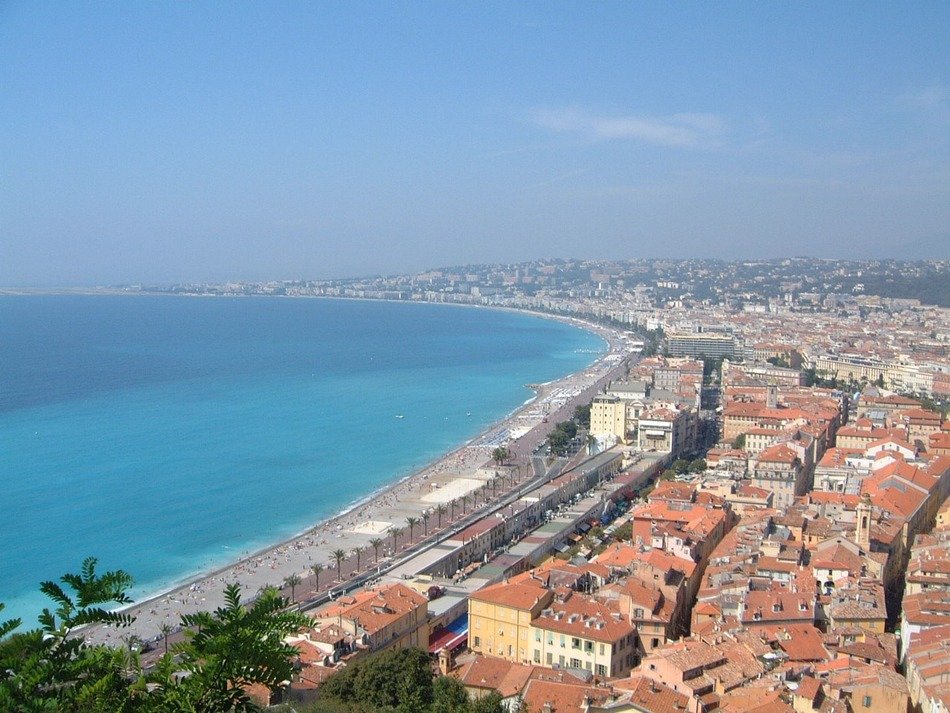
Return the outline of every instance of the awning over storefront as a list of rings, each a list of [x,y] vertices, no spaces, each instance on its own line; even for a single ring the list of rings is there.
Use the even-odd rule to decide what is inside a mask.
[[[436,655],[440,650],[445,649],[452,650],[467,642],[468,630],[468,613],[462,615],[452,622],[446,627],[430,635],[429,642],[429,652]]]

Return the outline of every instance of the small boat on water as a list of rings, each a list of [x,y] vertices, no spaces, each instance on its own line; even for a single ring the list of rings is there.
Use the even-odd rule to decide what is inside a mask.
[[[394,417],[398,419],[403,419],[404,417],[404,415],[400,414],[398,414]]]

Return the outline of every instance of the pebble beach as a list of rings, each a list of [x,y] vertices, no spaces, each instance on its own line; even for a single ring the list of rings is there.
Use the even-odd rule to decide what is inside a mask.
[[[472,495],[480,509],[495,495],[500,498],[509,488],[486,488],[493,476],[491,454],[499,446],[507,447],[515,462],[529,467],[530,454],[550,428],[548,418],[567,419],[583,393],[608,376],[614,378],[622,371],[624,359],[629,355],[624,338],[614,330],[571,320],[574,324],[596,332],[610,345],[605,354],[584,370],[547,384],[535,385],[536,397],[486,430],[470,442],[450,452],[402,480],[366,498],[335,517],[322,522],[296,536],[260,551],[241,553],[241,560],[197,577],[177,587],[124,608],[136,620],[129,628],[95,627],[83,632],[89,642],[123,645],[131,635],[150,642],[160,642],[163,628],[179,629],[181,615],[218,608],[224,604],[223,591],[228,584],[238,583],[244,599],[253,599],[262,588],[269,586],[283,587],[283,595],[301,603],[348,580],[355,572],[367,572],[386,562],[420,540],[446,528],[473,510]],[[410,542],[407,518],[417,518]],[[300,578],[293,590],[285,584],[293,575]],[[340,564],[338,580],[336,551],[346,553]]]

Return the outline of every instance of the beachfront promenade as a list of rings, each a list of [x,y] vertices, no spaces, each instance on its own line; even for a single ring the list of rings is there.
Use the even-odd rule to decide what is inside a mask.
[[[607,381],[615,379],[626,370],[629,354],[624,337],[610,329],[586,326],[596,329],[610,344],[606,355],[583,371],[539,388],[536,400],[486,430],[478,438],[349,511],[289,540],[164,594],[126,609],[136,620],[132,627],[119,630],[102,626],[87,633],[90,640],[122,645],[131,634],[146,640],[157,640],[163,624],[177,629],[181,615],[222,606],[224,585],[238,581],[246,599],[252,599],[264,586],[281,586],[293,574],[301,579],[292,592],[296,603],[322,601],[329,590],[349,589],[407,561],[417,550],[451,535],[524,488],[530,480],[532,487],[538,483],[532,464],[532,453],[557,421],[570,419],[576,406],[588,403]],[[500,445],[508,447],[513,468],[491,468],[491,452]],[[406,518],[418,519],[410,536]],[[312,566],[322,567],[318,583]],[[337,568],[336,550],[345,555]],[[511,472],[511,477],[497,477],[496,472]],[[284,595],[291,598],[291,587],[283,587]]]

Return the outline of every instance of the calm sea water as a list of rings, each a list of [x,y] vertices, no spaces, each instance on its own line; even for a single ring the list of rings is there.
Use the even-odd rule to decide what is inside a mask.
[[[76,569],[86,555],[98,556],[101,568],[122,568],[135,575],[137,596],[165,588],[190,576],[295,533],[461,444],[532,396],[525,384],[551,380],[587,366],[605,347],[597,336],[563,324],[519,314],[439,306],[374,302],[265,298],[186,298],[134,296],[0,296],[0,485],[3,493],[0,523],[0,600],[8,605],[0,618],[21,615],[30,626],[46,600],[37,593],[38,583]]]

